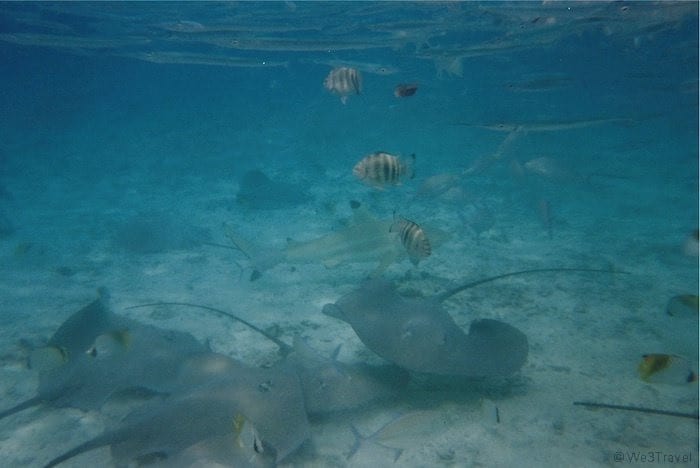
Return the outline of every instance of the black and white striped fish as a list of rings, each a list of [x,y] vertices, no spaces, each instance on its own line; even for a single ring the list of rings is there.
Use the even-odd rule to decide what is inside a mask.
[[[354,94],[360,94],[362,90],[362,78],[361,74],[357,69],[349,67],[336,67],[331,70],[324,81],[324,87],[329,91],[340,96],[342,104],[346,103],[349,95]]]
[[[416,266],[421,259],[431,256],[431,245],[423,229],[415,222],[394,214],[394,221],[389,232],[397,232],[402,243],[409,255],[411,262]]]
[[[374,187],[382,189],[388,185],[399,185],[404,177],[414,178],[414,168],[415,156],[413,153],[409,161],[404,160],[397,156],[382,151],[378,151],[365,157],[356,164],[353,169],[353,174],[361,180]]]

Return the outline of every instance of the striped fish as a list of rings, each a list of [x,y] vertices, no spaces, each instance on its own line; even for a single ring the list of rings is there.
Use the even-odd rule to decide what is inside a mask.
[[[362,77],[360,73],[357,69],[349,67],[336,67],[330,71],[324,81],[324,87],[329,91],[340,96],[342,104],[346,103],[349,95],[354,94],[360,94],[362,90]]]
[[[431,245],[423,229],[415,222],[394,214],[394,221],[389,232],[397,232],[402,243],[409,255],[411,262],[416,266],[421,259],[431,256]]]
[[[398,157],[382,151],[371,154],[365,157],[356,164],[353,169],[353,174],[361,180],[376,188],[382,189],[387,185],[399,185],[404,177],[414,178],[414,169],[415,155],[412,153],[410,161],[405,161]]]

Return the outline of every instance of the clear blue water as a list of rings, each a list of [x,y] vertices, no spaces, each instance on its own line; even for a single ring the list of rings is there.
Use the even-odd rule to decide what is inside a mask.
[[[697,460],[697,425],[661,416],[573,411],[568,404],[580,398],[697,413],[697,385],[653,385],[641,382],[635,372],[641,353],[683,353],[697,373],[697,317],[680,325],[663,314],[667,300],[677,294],[698,294],[698,259],[683,253],[684,242],[698,226],[698,3],[312,3],[36,3],[0,3],[0,341],[4,350],[3,407],[32,395],[35,376],[21,366],[20,338],[41,344],[67,315],[89,301],[98,285],[111,288],[115,309],[146,300],[179,299],[237,309],[266,326],[280,325],[285,339],[299,332],[329,353],[341,343],[346,361],[361,361],[371,355],[345,326],[321,315],[320,306],[355,288],[376,265],[352,263],[328,270],[319,262],[277,265],[253,283],[236,266],[248,267],[245,257],[211,244],[228,244],[223,223],[233,223],[242,235],[281,249],[289,238],[308,241],[344,226],[350,200],[360,200],[377,218],[390,219],[394,211],[452,235],[416,267],[405,260],[393,264],[383,276],[428,295],[462,281],[515,270],[565,266],[620,269],[632,273],[622,278],[534,278],[470,293],[462,299],[477,315],[502,319],[524,329],[531,342],[531,355],[513,390],[451,390],[413,397],[321,423],[311,432],[316,451],[307,448],[287,461],[294,466],[349,465],[347,420],[360,424],[366,434],[380,426],[381,415],[414,409],[429,400],[433,411],[462,411],[469,425],[421,435],[418,451],[401,455],[406,466],[495,464],[503,467],[530,453],[525,436],[491,433],[474,408],[485,396],[518,414],[511,429],[532,427],[532,444],[549,444],[556,457],[531,459],[537,467],[579,456],[583,465],[611,465],[614,450],[690,453]],[[60,451],[47,430],[27,435],[34,422],[54,418],[48,410],[0,422],[3,465],[39,466],[97,430],[83,421],[63,427]],[[362,157],[379,150],[416,159],[416,177],[379,191],[353,178],[352,168]],[[260,169],[274,181],[291,183],[310,196],[304,203],[262,209],[235,200],[244,174]],[[174,319],[158,325],[184,329],[239,358],[254,358],[258,350],[249,343],[239,348],[214,326]],[[322,87],[331,68],[345,64],[361,70],[364,89],[345,103]],[[431,175],[451,175],[450,196],[423,188]],[[393,88],[400,83],[418,83],[416,95],[398,99]],[[562,398],[559,417],[545,406],[551,391]],[[317,433],[327,426],[340,431],[337,439],[326,440]],[[540,157],[551,165],[538,172],[530,162]],[[460,434],[477,431],[468,441]],[[26,444],[43,447],[36,454]]]

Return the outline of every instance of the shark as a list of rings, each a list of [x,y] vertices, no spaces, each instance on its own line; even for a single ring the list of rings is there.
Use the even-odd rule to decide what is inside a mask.
[[[345,227],[312,240],[302,242],[290,241],[284,249],[264,249],[239,236],[231,226],[227,227],[226,234],[235,247],[242,252],[249,260],[253,269],[251,280],[259,277],[261,273],[281,263],[320,263],[329,268],[333,268],[350,263],[375,263],[377,267],[370,273],[371,277],[379,276],[392,264],[405,258],[407,254],[396,233],[391,231],[393,220],[382,220],[375,218],[363,205],[351,204],[354,208],[352,217]],[[433,246],[438,245],[447,237],[446,233],[427,227],[426,232]]]

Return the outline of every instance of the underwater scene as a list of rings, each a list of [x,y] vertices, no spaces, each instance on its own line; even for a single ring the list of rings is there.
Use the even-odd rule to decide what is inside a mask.
[[[698,466],[698,448],[698,2],[1,2],[0,12],[0,467],[521,467]]]

